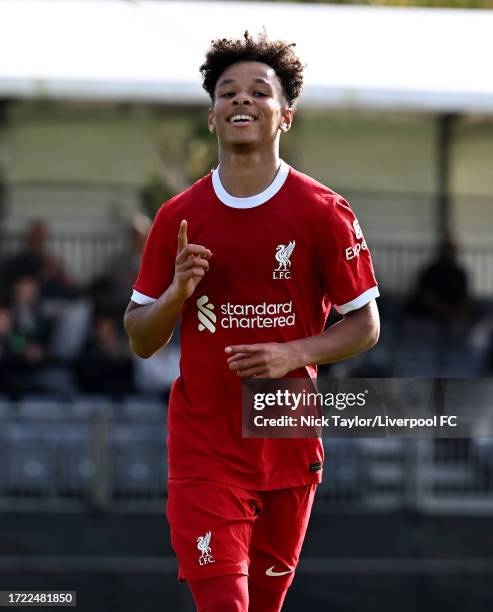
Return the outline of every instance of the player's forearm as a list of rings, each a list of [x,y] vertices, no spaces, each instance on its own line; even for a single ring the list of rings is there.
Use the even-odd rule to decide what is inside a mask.
[[[310,364],[319,365],[333,363],[358,355],[374,346],[378,340],[380,328],[378,309],[374,301],[366,306],[347,315],[320,335],[294,341],[290,343],[293,353],[296,369]]]
[[[179,297],[172,284],[158,300],[148,305],[133,308],[129,307],[124,318],[124,325],[129,337],[131,351],[140,357],[147,358],[169,342],[173,332],[183,304],[183,299]]]

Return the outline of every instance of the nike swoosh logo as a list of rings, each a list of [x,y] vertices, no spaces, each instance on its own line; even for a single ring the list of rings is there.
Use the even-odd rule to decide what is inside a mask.
[[[292,572],[294,570],[290,570],[282,572],[275,572],[273,571],[275,566],[272,566],[265,571],[266,575],[271,576],[280,576],[288,574]]]

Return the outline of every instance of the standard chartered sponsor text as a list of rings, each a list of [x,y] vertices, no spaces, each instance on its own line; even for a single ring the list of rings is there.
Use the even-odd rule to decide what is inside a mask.
[[[296,316],[293,309],[292,300],[284,303],[269,303],[265,302],[257,304],[240,304],[226,303],[220,305],[220,310],[222,317],[220,320],[221,326],[226,329],[241,328],[266,328],[291,326],[295,325]]]

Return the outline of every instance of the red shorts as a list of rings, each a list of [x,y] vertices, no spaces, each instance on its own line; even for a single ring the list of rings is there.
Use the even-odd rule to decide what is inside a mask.
[[[264,491],[247,490],[203,479],[169,479],[167,510],[167,516],[171,531],[171,542],[179,561],[179,580],[195,581],[228,574],[244,574],[254,581],[271,590],[283,590],[289,587],[293,579],[309,520],[317,483],[284,489]]]

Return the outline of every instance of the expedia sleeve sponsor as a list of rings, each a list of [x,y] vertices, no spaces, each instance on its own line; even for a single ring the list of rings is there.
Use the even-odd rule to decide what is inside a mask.
[[[324,208],[324,216],[320,221],[318,238],[321,251],[320,264],[320,273],[321,283],[330,301],[340,314],[346,314],[355,309],[360,308],[379,295],[370,252],[359,223],[350,206],[343,198],[339,197]]]
[[[359,257],[362,250],[366,250],[367,246],[366,242],[363,238],[362,241],[358,242],[353,245],[346,248],[344,252],[345,252],[345,260],[349,261],[355,258]]]

